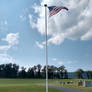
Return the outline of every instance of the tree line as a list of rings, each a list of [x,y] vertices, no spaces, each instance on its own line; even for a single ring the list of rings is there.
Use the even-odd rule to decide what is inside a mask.
[[[85,71],[83,69],[79,69],[75,72],[75,76],[80,79],[84,79],[86,77],[88,79],[92,79],[92,71],[91,70]]]
[[[43,66],[43,67],[39,64],[32,67],[27,68],[27,69],[24,67],[20,67],[19,65],[10,63],[8,64],[1,64],[0,67],[0,78],[25,78],[38,79],[36,78],[41,79],[45,79],[46,77],[46,66]],[[69,74],[67,70],[64,65],[57,67],[53,65],[48,65],[48,78],[51,79],[68,79],[69,78]],[[87,77],[86,78],[91,79],[92,79],[92,71],[83,71],[82,69],[78,69],[78,70],[74,72],[74,74],[77,78],[81,79],[85,78],[84,76],[85,73]]]
[[[31,67],[30,66],[27,70],[25,67],[21,67],[20,69],[19,65],[10,63],[8,64],[1,64],[0,67],[0,78],[33,78],[31,79],[38,78],[46,78],[46,66],[43,67],[39,64],[35,66]],[[51,79],[56,79],[54,78],[62,79],[60,78],[67,79],[68,77],[68,73],[66,69],[65,70],[65,66],[55,67],[57,66],[50,65],[52,66],[48,65],[48,78]]]

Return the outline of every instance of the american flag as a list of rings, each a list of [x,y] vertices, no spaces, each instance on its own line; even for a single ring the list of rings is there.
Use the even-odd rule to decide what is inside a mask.
[[[51,7],[47,7],[49,8],[50,16],[50,17],[56,14],[61,10],[64,9],[68,11],[68,8],[67,7],[59,6],[49,6]]]

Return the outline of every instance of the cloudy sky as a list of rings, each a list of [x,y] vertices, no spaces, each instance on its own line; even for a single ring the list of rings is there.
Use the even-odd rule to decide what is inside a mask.
[[[89,70],[92,69],[92,0],[0,0],[0,64],[7,63],[15,63],[20,65],[21,66],[29,67],[34,65],[39,64],[45,65],[45,41],[44,20],[44,15],[45,17],[44,10],[44,6],[45,2],[48,6],[65,6],[69,8],[68,12],[64,10],[61,11],[57,14],[51,17],[49,17],[49,11],[47,8],[48,12],[47,11],[48,19],[48,52],[49,64],[58,66],[63,65],[69,70],[67,71],[74,71],[79,68],[81,68],[85,70]]]

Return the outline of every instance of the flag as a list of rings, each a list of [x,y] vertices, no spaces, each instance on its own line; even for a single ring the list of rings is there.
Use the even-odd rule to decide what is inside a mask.
[[[49,7],[48,8],[50,13],[50,17],[56,14],[61,10],[64,9],[68,11],[68,8],[67,7],[59,6],[51,6]]]

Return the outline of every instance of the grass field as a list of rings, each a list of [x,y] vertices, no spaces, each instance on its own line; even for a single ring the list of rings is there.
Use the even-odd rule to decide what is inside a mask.
[[[41,84],[45,84],[45,80],[35,79],[31,80],[33,79],[0,79],[0,92],[45,92],[45,86],[40,86]],[[49,80],[49,85],[59,86],[59,87],[63,86],[64,87],[78,89],[83,90],[87,90],[88,92],[92,92],[92,87],[78,87],[77,85],[78,79],[71,79],[67,80]],[[75,83],[73,84],[68,84],[62,85],[59,83],[57,83],[62,81],[66,82],[71,81],[71,80]],[[54,88],[49,88],[49,92],[63,92],[65,91],[58,90]],[[84,81],[83,79],[82,81]]]
[[[45,83],[45,80],[39,80],[25,79],[0,79],[0,92],[45,92],[45,87],[44,86],[40,86],[37,84],[41,83]],[[49,91],[52,92],[63,92],[65,91],[61,91],[53,88],[49,88]]]

